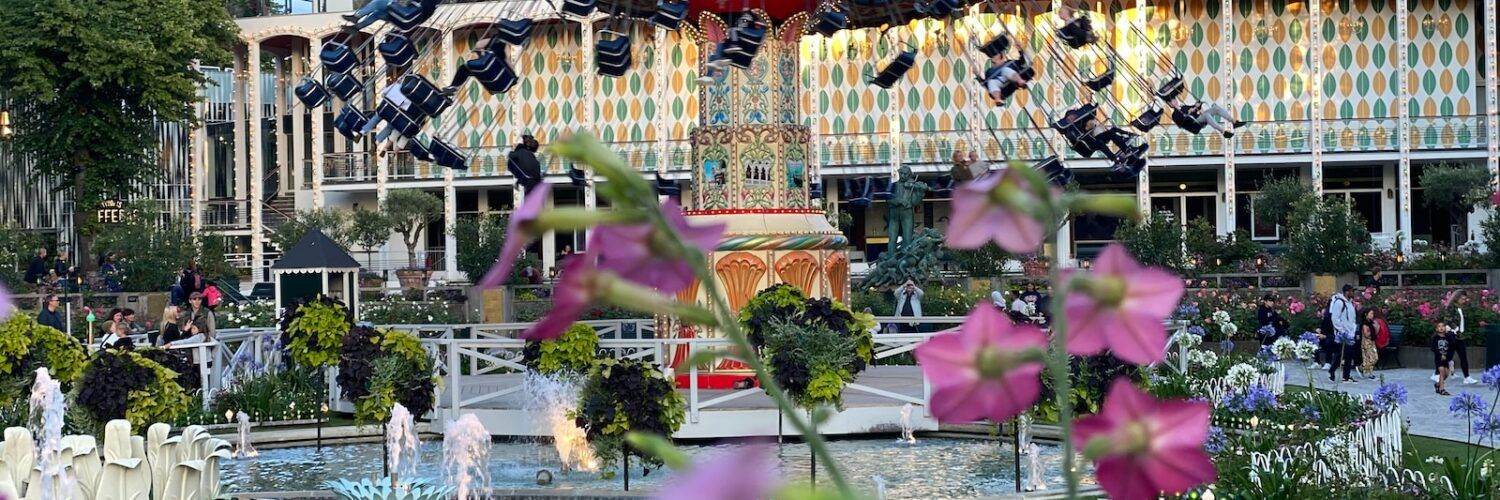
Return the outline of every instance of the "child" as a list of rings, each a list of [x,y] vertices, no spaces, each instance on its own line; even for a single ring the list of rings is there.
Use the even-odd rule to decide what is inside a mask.
[[[1437,334],[1434,338],[1432,345],[1434,356],[1434,361],[1438,371],[1438,379],[1435,385],[1436,394],[1447,396],[1451,394],[1444,388],[1451,371],[1451,364],[1454,360],[1455,354],[1458,347],[1458,338],[1455,332],[1451,330],[1445,321],[1439,321],[1436,326]]]

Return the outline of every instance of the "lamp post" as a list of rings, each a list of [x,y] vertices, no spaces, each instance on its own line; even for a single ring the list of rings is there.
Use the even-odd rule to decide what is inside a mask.
[[[12,125],[10,110],[0,110],[0,140],[9,140],[14,135],[14,131]]]

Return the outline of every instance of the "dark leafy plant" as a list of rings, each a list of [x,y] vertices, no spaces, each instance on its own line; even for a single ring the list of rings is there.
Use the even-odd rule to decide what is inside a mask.
[[[856,348],[857,357],[849,363],[850,374],[856,374],[863,370],[873,355],[873,339],[869,330],[875,325],[873,315],[861,313],[855,314],[842,304],[827,298],[812,299],[807,297],[799,290],[787,284],[777,284],[758,292],[740,312],[739,319],[746,329],[748,340],[758,349],[765,347],[765,333],[774,321],[790,322],[811,327],[822,327],[852,339]]]
[[[1180,272],[1187,268],[1183,252],[1184,236],[1179,221],[1169,212],[1158,212],[1136,221],[1128,221],[1118,227],[1114,236],[1129,252],[1133,256],[1143,264],[1165,268]]]
[[[1490,194],[1490,174],[1484,167],[1471,164],[1453,165],[1449,163],[1425,168],[1418,184],[1423,188],[1424,202],[1429,208],[1446,211],[1453,220],[1461,220],[1463,215],[1468,213],[1485,202],[1485,198]]]
[[[857,354],[854,339],[836,332],[821,324],[811,323],[794,324],[781,320],[772,321],[766,332],[765,356],[772,373],[778,383],[799,406],[809,410],[824,405],[831,405],[842,408],[842,391],[845,384],[853,380],[852,366],[863,368],[863,362]]]
[[[1285,226],[1287,221],[1297,203],[1302,200],[1314,197],[1312,187],[1295,177],[1284,177],[1267,182],[1261,186],[1259,193],[1255,195],[1254,214],[1257,218]]]
[[[465,273],[471,281],[477,281],[496,263],[504,241],[507,218],[502,214],[487,213],[472,217],[463,217],[458,220],[455,235],[458,246],[457,262],[459,270]]]
[[[174,381],[185,390],[194,391],[203,388],[199,366],[190,359],[187,352],[178,350],[149,349],[140,349],[136,351],[142,356],[161,365],[177,374]]]
[[[948,255],[960,270],[972,277],[993,277],[1002,275],[1007,261],[1011,260],[1012,256],[993,243],[988,243],[978,249],[970,250],[961,250],[951,249],[946,251]]]
[[[1289,219],[1286,251],[1283,255],[1283,264],[1292,275],[1323,274],[1335,274],[1361,270],[1364,252],[1369,246],[1370,235],[1361,217],[1351,209],[1345,201],[1337,198],[1328,200],[1312,197],[1299,201]]]
[[[414,415],[422,416],[432,409],[435,384],[432,362],[417,338],[408,333],[394,330],[381,331],[369,326],[361,325],[353,328],[343,338],[343,344],[339,352],[339,373],[336,379],[344,399],[356,404],[356,421],[384,421],[393,403],[399,402]]]
[[[669,437],[678,430],[685,421],[685,404],[680,394],[676,392],[672,381],[656,367],[638,360],[620,360],[604,358],[594,367],[580,392],[578,408],[571,414],[580,428],[584,429],[588,441],[602,468],[608,470],[620,460],[626,432],[649,433]],[[631,446],[627,452],[640,457],[648,467],[662,466],[661,460]],[[606,472],[605,476],[612,476],[614,472]]]
[[[1238,230],[1232,235],[1219,235],[1211,223],[1206,219],[1196,219],[1189,222],[1184,241],[1187,252],[1194,260],[1196,270],[1200,272],[1225,272],[1235,270],[1240,263],[1253,259],[1264,251],[1264,246],[1254,241],[1249,233],[1243,230]]]
[[[123,418],[130,420],[133,426],[142,427],[154,422],[170,422],[187,410],[189,398],[175,380],[177,374],[169,369],[134,352],[114,350],[103,350],[96,353],[84,372],[74,399],[77,404],[86,409],[93,419],[100,422]]]

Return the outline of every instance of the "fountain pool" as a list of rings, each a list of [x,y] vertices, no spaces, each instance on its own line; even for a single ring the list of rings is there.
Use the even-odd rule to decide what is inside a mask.
[[[913,444],[895,444],[887,437],[830,442],[832,453],[839,458],[846,474],[857,487],[874,494],[877,475],[884,484],[886,498],[967,498],[1015,493],[1014,462],[1010,443],[978,439],[924,438]],[[381,472],[379,443],[327,446],[320,450],[310,447],[263,449],[258,457],[221,462],[221,479],[227,492],[244,492],[321,489],[322,482],[338,478],[357,479],[378,476]],[[598,472],[561,472],[553,447],[527,443],[492,443],[487,464],[491,484],[494,488],[620,490],[620,478],[602,479]],[[800,443],[780,446],[782,476],[795,480],[806,480],[809,466],[808,448]],[[442,460],[442,442],[421,442],[418,477],[439,477]],[[1049,488],[1061,485],[1058,447],[1042,446],[1041,459]],[[631,475],[632,490],[653,490],[671,475],[663,469],[643,478],[637,468]],[[691,455],[732,451],[738,444],[682,446],[683,451]],[[536,486],[537,471],[544,468],[555,474],[551,486]],[[819,473],[820,484],[827,480]]]

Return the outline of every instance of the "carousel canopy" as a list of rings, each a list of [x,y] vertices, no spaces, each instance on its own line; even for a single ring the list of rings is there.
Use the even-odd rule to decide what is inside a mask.
[[[345,250],[319,230],[313,229],[306,234],[272,266],[272,270],[315,270],[320,269],[337,270],[360,269],[360,264]]]

